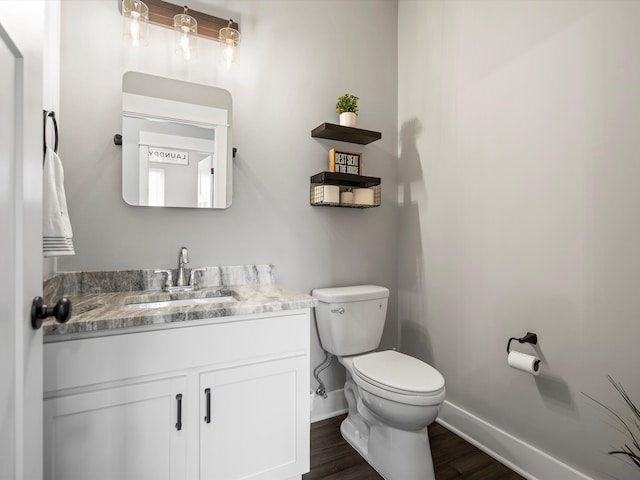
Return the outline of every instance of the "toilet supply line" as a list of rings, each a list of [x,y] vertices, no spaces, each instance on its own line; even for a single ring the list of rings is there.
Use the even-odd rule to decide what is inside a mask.
[[[320,373],[330,366],[333,361],[334,357],[333,355],[325,351],[325,357],[323,361],[319,365],[315,367],[313,374],[315,378],[319,385],[315,391],[315,395],[322,396],[325,400],[327,397],[326,389],[324,384],[320,378]]]

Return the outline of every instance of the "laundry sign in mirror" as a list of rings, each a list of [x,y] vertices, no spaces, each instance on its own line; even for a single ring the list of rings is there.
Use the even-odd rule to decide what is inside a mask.
[[[123,78],[123,126],[122,143],[123,165],[123,198],[128,204],[141,206],[204,208],[227,208],[231,202],[231,95],[227,90],[128,71]]]
[[[189,158],[189,152],[149,146],[148,152],[149,156],[148,160],[151,162],[184,165],[188,165],[189,163],[188,156]]]

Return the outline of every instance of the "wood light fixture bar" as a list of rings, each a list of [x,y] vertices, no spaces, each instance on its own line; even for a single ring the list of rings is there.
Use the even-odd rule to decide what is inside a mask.
[[[230,20],[217,17],[203,13],[194,10],[188,9],[187,13],[197,20],[197,35],[212,40],[219,41],[219,30],[229,26],[239,31],[239,24]],[[144,0],[149,9],[149,23],[173,29],[175,15],[184,13],[184,7],[160,0]]]

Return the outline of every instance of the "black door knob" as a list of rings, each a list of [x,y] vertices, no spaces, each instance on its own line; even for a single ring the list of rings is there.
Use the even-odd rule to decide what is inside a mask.
[[[44,305],[42,297],[36,296],[33,301],[31,308],[31,322],[33,329],[40,329],[44,319],[51,316],[55,316],[57,322],[61,323],[65,323],[70,319],[72,312],[72,306],[71,301],[65,297],[59,299],[55,306],[51,307]]]

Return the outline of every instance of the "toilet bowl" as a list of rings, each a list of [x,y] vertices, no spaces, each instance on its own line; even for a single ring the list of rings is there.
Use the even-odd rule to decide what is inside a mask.
[[[435,480],[427,429],[437,416],[439,408],[445,397],[444,380],[437,370],[414,358],[394,351],[381,351],[360,356],[338,357],[348,373],[344,389],[348,405],[348,416],[341,424],[341,433],[350,445],[386,480]],[[422,367],[430,374],[427,378],[413,377],[422,384],[419,391],[401,389],[396,382],[382,383],[386,375],[392,375],[395,369],[399,375],[404,372],[399,369],[407,363]],[[386,363],[384,370],[374,370],[372,366],[379,362],[371,362],[365,375],[356,366],[360,360],[380,360],[379,364]],[[411,377],[405,373],[405,379]]]
[[[407,430],[416,430],[424,428],[435,420],[439,408],[445,397],[444,379],[438,371],[429,365],[413,357],[391,350],[350,357],[341,357],[340,361],[345,367],[359,388],[363,402],[371,412],[393,426]]]
[[[348,406],[348,415],[341,425],[341,434],[385,480],[435,480],[427,430],[427,426],[433,422],[446,395],[444,378],[436,369],[418,359],[393,350],[374,351],[379,345],[386,316],[388,289],[365,284],[364,286],[315,289],[311,294],[320,301],[315,311],[320,341],[325,350],[337,356],[340,363],[345,367],[347,376],[344,391]]]

